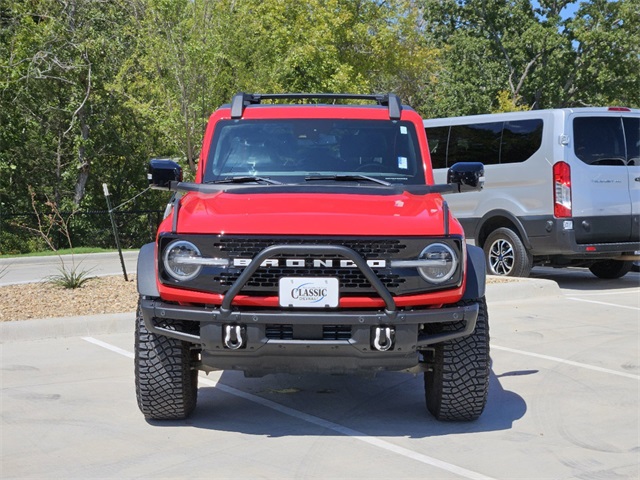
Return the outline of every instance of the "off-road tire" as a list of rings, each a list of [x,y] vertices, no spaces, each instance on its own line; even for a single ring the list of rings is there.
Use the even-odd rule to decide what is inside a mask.
[[[494,275],[521,277],[529,277],[533,262],[532,256],[516,232],[506,227],[502,227],[493,231],[487,238],[483,247],[484,250],[488,273]]]
[[[198,373],[194,366],[193,354],[189,343],[149,332],[145,325],[139,305],[138,307],[135,334],[135,382],[138,405],[145,418],[156,420],[167,420],[184,419],[190,415],[196,406]],[[181,322],[173,320],[165,320],[162,327],[181,330]]]
[[[485,298],[483,297],[475,301],[463,301],[462,305],[478,303],[480,308],[474,333],[468,336],[440,343],[434,346],[435,350],[431,359],[430,371],[424,373],[425,394],[427,408],[436,419],[447,421],[469,421],[477,419],[482,413],[486,404],[489,384],[490,363],[488,314]],[[437,333],[459,330],[464,326],[459,323],[445,325],[437,329]]]
[[[628,273],[633,268],[633,261],[607,260],[594,263],[589,269],[592,273],[599,278],[604,279],[615,279],[620,278]]]

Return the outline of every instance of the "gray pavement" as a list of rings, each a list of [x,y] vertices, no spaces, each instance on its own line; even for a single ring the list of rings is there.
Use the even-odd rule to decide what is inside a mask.
[[[372,378],[313,375],[273,375],[251,380],[236,372],[217,372],[200,376],[198,409],[188,421],[146,422],[136,407],[133,375],[133,312],[112,317],[113,330],[98,328],[96,319],[49,319],[41,322],[78,323],[54,338],[36,333],[11,340],[0,332],[2,423],[0,457],[0,478],[274,478],[387,478],[604,479],[640,479],[640,351],[640,274],[635,273],[617,281],[599,281],[580,271],[534,271],[534,278],[520,282],[490,284],[487,292],[491,330],[492,373],[488,405],[480,420],[470,423],[439,423],[426,413],[421,377],[391,372]]]
[[[123,271],[120,261],[118,252],[108,252],[106,253],[44,256],[30,257],[0,258],[0,286],[7,285],[29,283],[44,281],[50,276],[59,274],[61,267],[67,270],[87,271],[92,276],[123,275]],[[136,274],[138,251],[123,251],[123,257],[127,274],[131,275]]]

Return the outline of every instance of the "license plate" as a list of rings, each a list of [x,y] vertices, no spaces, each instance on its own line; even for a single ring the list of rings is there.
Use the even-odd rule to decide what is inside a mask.
[[[339,302],[339,282],[337,278],[319,277],[285,277],[280,279],[279,284],[279,303],[281,307],[314,308],[334,308],[338,306]]]

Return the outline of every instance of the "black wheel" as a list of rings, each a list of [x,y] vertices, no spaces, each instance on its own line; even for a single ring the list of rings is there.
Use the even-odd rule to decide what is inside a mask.
[[[495,275],[521,277],[527,277],[531,271],[532,265],[532,256],[527,250],[519,236],[512,230],[505,227],[501,227],[492,232],[487,238],[484,244],[484,249],[488,273]]]
[[[596,276],[602,279],[617,279],[627,274],[633,268],[633,261],[607,260],[594,263],[590,268],[590,271]]]
[[[197,399],[197,371],[194,367],[193,355],[189,343],[149,332],[146,327],[142,316],[140,306],[138,306],[135,334],[135,381],[138,406],[146,418],[158,420],[183,419],[189,416],[195,408]],[[162,325],[167,328],[181,329],[180,321],[168,320]]]
[[[435,345],[430,370],[424,374],[425,392],[427,408],[436,419],[448,421],[469,421],[477,419],[483,411],[487,400],[490,367],[488,314],[485,298],[477,299],[480,309],[474,333],[468,336],[448,341]],[[440,332],[456,330],[463,327],[460,323],[439,328]],[[477,302],[464,302],[468,304]]]

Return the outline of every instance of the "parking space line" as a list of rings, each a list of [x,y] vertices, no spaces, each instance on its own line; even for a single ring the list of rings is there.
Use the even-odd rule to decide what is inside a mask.
[[[454,474],[471,480],[494,480],[493,478],[455,465],[405,448],[355,430],[291,408],[263,398],[214,381],[204,377],[199,377],[199,381],[204,384],[215,387],[224,392],[247,400],[286,415],[332,431],[387,451]],[[129,358],[134,358],[134,354],[118,347],[91,337],[82,337],[83,340]]]
[[[584,293],[581,291],[572,291],[571,294],[575,296],[585,297],[600,296],[611,296],[628,295],[633,294],[638,295],[640,288],[637,289],[610,291],[594,292]]]
[[[638,311],[640,311],[640,307],[635,307],[616,304],[606,302],[602,302],[593,300],[589,300],[580,298],[572,297],[565,297],[570,300],[583,302],[596,304],[621,308],[633,310]]]
[[[550,356],[504,347],[491,344],[491,349],[504,351],[508,352],[537,358],[552,361],[558,363],[564,364],[599,372],[633,379],[636,380],[640,380],[640,376],[636,375],[586,364],[563,359],[561,358]]]
[[[115,346],[110,344],[96,339],[92,337],[82,337],[83,340],[119,354],[132,359],[135,357],[133,353]]]

